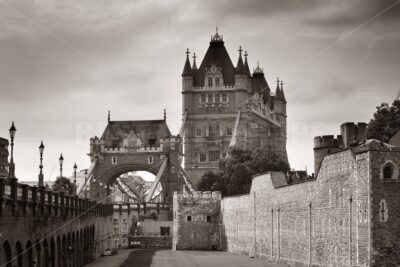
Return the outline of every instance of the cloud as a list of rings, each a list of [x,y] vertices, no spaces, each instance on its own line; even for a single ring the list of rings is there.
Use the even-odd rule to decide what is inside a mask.
[[[227,0],[219,1],[147,0],[131,1],[125,0],[71,1],[49,0],[17,0],[4,2],[0,7],[0,81],[0,136],[8,136],[7,130],[11,120],[16,120],[20,145],[16,147],[17,162],[31,162],[26,168],[17,163],[18,172],[23,177],[36,177],[37,144],[41,139],[48,140],[49,147],[47,158],[56,160],[65,145],[69,160],[77,160],[80,167],[89,164],[87,155],[88,145],[76,144],[75,127],[78,121],[92,125],[93,134],[101,135],[102,125],[106,119],[107,110],[111,109],[113,120],[161,119],[163,108],[167,108],[169,126],[177,131],[181,120],[181,76],[187,46],[197,53],[199,66],[207,49],[210,37],[218,24],[233,62],[237,62],[239,44],[249,51],[250,68],[255,67],[258,59],[272,88],[277,75],[285,80],[285,92],[288,99],[289,124],[295,121],[339,123],[343,120],[367,120],[378,103],[390,100],[396,93],[399,64],[399,6],[394,7],[360,30],[333,46],[328,47],[344,34],[389,5],[394,1],[321,0],[301,1],[295,0],[251,1]],[[305,167],[303,162],[292,156],[293,166]]]

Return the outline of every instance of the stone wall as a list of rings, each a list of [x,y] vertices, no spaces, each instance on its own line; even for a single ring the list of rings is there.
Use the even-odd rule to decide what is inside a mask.
[[[361,172],[368,171],[368,168],[356,169],[356,156],[349,149],[348,150],[327,156],[323,162],[317,179],[287,186],[277,187],[273,182],[281,179],[284,174],[275,172],[254,177],[250,194],[242,196],[222,199],[223,230],[226,248],[230,252],[240,254],[252,255],[272,261],[277,261],[306,266],[312,265],[321,266],[330,266],[367,265],[369,252],[364,245],[369,243],[363,239],[357,240],[357,235],[363,234],[368,235],[368,219],[358,226],[357,219],[358,212],[356,203],[360,202],[363,206],[368,199],[364,197],[368,191],[368,175],[359,176],[365,182],[356,188],[356,170]]]
[[[219,249],[221,244],[220,239],[221,234],[220,215],[220,210],[221,194],[218,192],[195,192],[192,194],[179,194],[175,191],[174,198],[174,213],[173,236],[173,249],[178,250],[184,249],[188,250],[210,250]]]
[[[371,253],[374,257],[371,257],[371,264],[377,266],[398,266],[400,259],[400,187],[398,171],[394,175],[393,179],[382,181],[382,167],[388,162],[393,163],[398,169],[400,165],[400,152],[395,152],[391,152],[371,153],[369,160],[372,166],[370,170],[372,178],[371,181],[371,195],[370,199],[371,203],[370,207],[371,213]],[[386,203],[382,210],[382,202]]]

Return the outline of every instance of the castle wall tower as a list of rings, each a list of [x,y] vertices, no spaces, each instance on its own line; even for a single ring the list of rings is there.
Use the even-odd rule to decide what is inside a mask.
[[[188,50],[182,77],[182,88],[183,108],[182,112],[186,117],[186,121],[183,135],[184,165],[185,171],[192,180],[192,184],[196,186],[204,173],[208,171],[215,171],[218,167],[218,161],[225,156],[230,144],[239,110],[241,111],[239,127],[236,137],[238,146],[244,148],[265,148],[277,153],[287,159],[286,146],[286,102],[282,91],[281,98],[276,101],[278,109],[274,109],[274,103],[269,86],[264,76],[263,70],[258,65],[253,74],[250,73],[246,51],[243,59],[241,46],[239,50],[238,60],[235,68],[225,47],[222,35],[217,32],[211,38],[210,45],[201,63],[198,68],[193,55],[194,62],[190,64]]]

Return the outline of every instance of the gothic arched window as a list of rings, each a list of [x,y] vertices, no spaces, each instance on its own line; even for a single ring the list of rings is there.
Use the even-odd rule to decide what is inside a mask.
[[[389,161],[382,165],[381,170],[381,180],[389,181],[390,180],[397,180],[399,176],[399,171],[397,166],[393,161],[389,160]]]
[[[386,179],[392,179],[393,173],[392,166],[389,166],[392,164],[388,164],[387,167],[386,165],[383,171],[383,178]]]

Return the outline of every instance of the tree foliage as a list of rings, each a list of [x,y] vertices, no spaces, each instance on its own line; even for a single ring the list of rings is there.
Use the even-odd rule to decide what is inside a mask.
[[[197,189],[204,191],[220,191],[225,196],[249,193],[253,176],[270,171],[287,171],[290,169],[288,163],[282,158],[273,152],[259,149],[255,150],[234,148],[230,150],[230,157],[225,159],[221,159],[219,163],[219,170],[216,172],[207,172],[202,176]]]
[[[62,192],[66,194],[73,195],[74,193],[75,188],[71,181],[65,177],[58,177],[52,186],[52,190],[59,193]]]
[[[369,123],[368,127],[367,138],[370,139],[376,139],[387,143],[390,139],[392,137],[400,131],[400,100],[395,100],[391,106],[387,103],[383,103],[378,107],[376,112],[374,113],[373,117]]]

